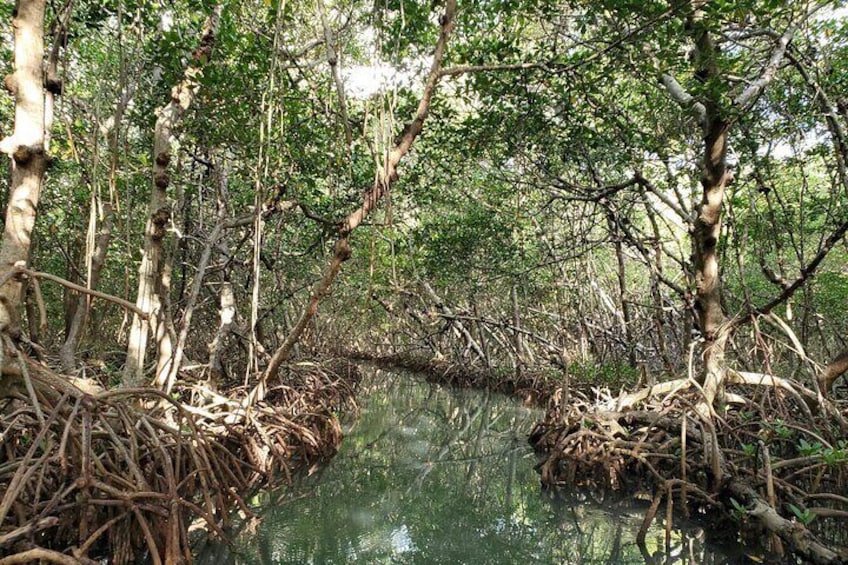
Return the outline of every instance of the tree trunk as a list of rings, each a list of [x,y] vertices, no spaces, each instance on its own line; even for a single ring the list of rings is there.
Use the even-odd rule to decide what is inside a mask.
[[[121,155],[120,150],[121,126],[125,112],[132,98],[133,89],[128,86],[128,81],[126,65],[122,55],[120,66],[120,84],[121,97],[117,102],[113,116],[113,123],[109,138],[110,169],[109,176],[110,202],[102,204],[102,213],[100,231],[94,239],[93,247],[86,250],[91,254],[87,261],[87,274],[86,287],[93,290],[97,289],[101,272],[104,265],[113,234],[115,199],[117,191],[117,172]],[[67,326],[65,340],[60,350],[60,361],[64,371],[71,372],[75,369],[75,356],[86,327],[90,311],[91,297],[82,293],[71,295],[75,302]],[[99,193],[93,192],[90,203],[91,231],[96,229],[98,217],[97,210],[100,199]]]
[[[66,259],[65,264],[66,268],[65,273],[65,279],[75,284],[80,284],[81,280],[78,266],[81,262],[81,256],[83,252],[81,238],[76,236],[68,242],[68,247],[65,254]],[[63,287],[64,336],[69,336],[78,305],[78,294],[69,288]]]
[[[695,308],[698,315],[699,327],[704,340],[704,364],[703,385],[707,403],[711,405],[716,398],[721,396],[726,369],[725,362],[725,347],[726,337],[719,335],[724,318],[721,303],[721,288],[717,248],[721,230],[721,211],[725,189],[730,179],[726,164],[728,124],[708,109],[704,150],[704,159],[702,177],[703,195],[694,224],[692,239],[696,290]]]
[[[666,375],[670,378],[674,372],[674,368],[669,356],[666,335],[668,321],[665,314],[665,306],[660,286],[663,275],[663,253],[659,228],[652,207],[646,208],[654,240],[652,257],[646,250],[645,261],[649,266],[653,261],[653,265],[650,269],[650,288],[654,306],[653,323],[655,331],[656,349],[660,356]]]
[[[721,212],[726,188],[733,180],[726,163],[727,145],[730,124],[723,114],[721,95],[717,90],[725,80],[718,59],[718,51],[711,38],[703,2],[692,0],[687,25],[695,45],[695,76],[705,84],[706,99],[700,103],[687,93],[681,97],[678,83],[663,76],[663,81],[675,99],[692,110],[699,120],[704,138],[704,152],[702,174],[703,195],[693,227],[692,239],[695,282],[695,306],[700,330],[704,340],[704,371],[702,375],[705,404],[711,406],[717,398],[721,400],[726,375],[725,346],[731,328],[724,324],[725,320],[721,305],[721,291],[719,265],[717,252],[721,229]],[[749,109],[773,78],[781,65],[796,29],[793,24],[775,43],[771,56],[756,80],[751,81],[741,93],[733,99],[734,111],[741,114]]]
[[[228,279],[225,273],[222,273],[219,314],[220,323],[214,339],[209,345],[209,383],[215,386],[228,375],[224,363],[224,342],[235,322],[236,309],[235,298],[232,284]]]
[[[75,297],[76,303],[66,336],[65,341],[60,349],[60,361],[64,372],[72,372],[75,368],[75,355],[86,324],[90,307],[90,296],[79,292]],[[95,241],[95,247],[92,252],[90,272],[86,286],[89,289],[96,289],[98,285],[100,274],[104,265],[109,244],[111,240],[114,215],[111,204],[107,203],[104,206],[104,216],[103,223]]]
[[[704,370],[700,376],[705,396],[701,411],[709,411],[716,398],[721,396],[726,373],[725,352],[726,335],[719,335],[724,319],[721,303],[721,287],[717,249],[721,230],[721,213],[725,190],[731,179],[726,163],[729,123],[723,118],[719,97],[715,91],[722,79],[717,61],[717,52],[712,40],[702,3],[692,1],[686,24],[695,46],[694,55],[695,76],[706,85],[705,90],[710,94],[701,102],[685,91],[671,75],[663,75],[661,79],[671,97],[692,113],[697,119],[704,139],[701,181],[703,192],[691,234],[695,290],[695,309],[704,343],[703,350]],[[743,96],[750,97],[747,88]]]
[[[514,366],[516,379],[521,379],[524,371],[524,346],[521,331],[521,321],[520,310],[517,291],[517,283],[513,282],[510,292],[512,305],[512,322],[514,327],[512,332],[513,346],[515,353],[515,361]]]
[[[42,62],[44,54],[43,28],[44,24],[45,0],[18,0],[13,21],[15,47],[14,52],[14,71],[5,82],[16,99],[14,134],[0,141],[0,149],[11,157],[11,181],[3,238],[0,244],[0,271],[5,279],[0,289],[0,330],[13,335],[21,332],[19,326],[22,283],[17,276],[8,276],[16,265],[26,266],[30,255],[31,239],[46,165],[44,128],[45,108]]]
[[[170,183],[168,168],[171,158],[171,141],[173,133],[184,113],[192,102],[200,86],[199,80],[203,65],[209,60],[214,44],[222,6],[218,4],[206,22],[199,46],[191,58],[196,64],[186,69],[182,81],[173,88],[169,104],[159,110],[154,132],[153,163],[153,181],[142,260],[139,270],[139,277],[136,306],[149,315],[148,320],[134,314],[129,338],[123,384],[128,387],[143,385],[143,373],[149,332],[153,332],[160,350],[160,359],[169,355],[162,355],[161,350],[170,335],[162,313],[163,299],[162,288],[167,286],[164,276],[162,258],[163,247],[162,241],[166,234],[170,216],[167,189]],[[169,363],[159,363],[159,373],[167,374]]]

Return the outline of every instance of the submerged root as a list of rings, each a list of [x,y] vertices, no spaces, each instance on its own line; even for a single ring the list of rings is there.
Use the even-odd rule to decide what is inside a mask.
[[[642,531],[654,518],[661,502],[693,514],[720,518],[726,524],[735,519],[741,535],[757,542],[768,538],[767,550],[773,559],[790,553],[816,563],[843,563],[848,561],[848,500],[843,494],[848,484],[848,444],[835,414],[845,407],[833,406],[810,410],[811,393],[798,384],[783,380],[767,383],[750,375],[734,376],[727,396],[741,402],[705,419],[697,409],[703,399],[698,389],[682,381],[628,395],[591,402],[572,399],[568,404],[554,403],[530,438],[541,457],[539,467],[543,483],[554,489],[580,486],[636,492],[647,491],[655,493]]]
[[[197,519],[209,533],[224,538],[233,509],[249,511],[241,496],[259,487],[272,487],[289,478],[296,469],[308,467],[334,454],[342,435],[335,413],[352,398],[355,375],[334,373],[315,366],[292,366],[285,384],[273,388],[265,401],[252,406],[231,423],[225,423],[239,405],[239,389],[223,396],[186,385],[174,398],[148,388],[87,392],[38,365],[30,364],[20,377],[22,386],[8,387],[0,405],[0,552],[15,563],[32,556],[54,562],[84,562],[107,555],[113,563],[131,563],[143,558],[154,563],[191,562],[189,526]]]

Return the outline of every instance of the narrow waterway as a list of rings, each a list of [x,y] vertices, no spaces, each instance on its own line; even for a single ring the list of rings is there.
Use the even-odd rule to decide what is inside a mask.
[[[267,500],[260,524],[241,534],[232,553],[209,547],[200,554],[199,563],[259,563],[263,564],[344,563],[610,563],[740,563],[745,558],[733,549],[705,543],[704,532],[694,527],[673,530],[669,547],[661,524],[651,531],[643,551],[634,542],[646,508],[642,505],[605,505],[594,502],[554,503],[541,491],[533,454],[525,439],[540,414],[507,397],[479,391],[454,390],[429,384],[409,374],[368,370],[359,399],[361,412],[349,431],[339,455],[327,466],[276,500]]]

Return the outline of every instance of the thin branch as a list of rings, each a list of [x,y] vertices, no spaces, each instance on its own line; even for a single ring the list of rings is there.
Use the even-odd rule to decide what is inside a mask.
[[[549,70],[548,63],[516,63],[514,64],[492,64],[470,65],[460,65],[443,69],[439,73],[439,77],[456,76],[464,74],[481,72],[518,71],[532,69],[536,69]]]
[[[431,101],[440,78],[440,71],[449,35],[452,31],[456,9],[456,0],[447,0],[446,10],[440,21],[442,25],[441,33],[437,42],[430,71],[413,120],[406,126],[395,145],[387,155],[383,167],[373,185],[363,196],[363,202],[360,208],[348,215],[340,224],[338,230],[341,237],[347,237],[354,229],[358,227],[398,177],[397,166],[402,158],[407,154],[416,138],[422,132],[424,122],[429,113]]]
[[[353,139],[352,129],[351,129],[344,86],[340,75],[335,40],[333,33],[329,25],[323,0],[316,1],[319,18],[322,25],[325,39],[326,55],[326,59],[329,66],[336,90],[342,121],[344,128],[347,151],[350,153]]]
[[[770,313],[776,307],[790,299],[807,281],[814,274],[821,263],[833,248],[848,232],[848,221],[845,221],[827,238],[814,258],[805,266],[801,268],[801,274],[791,283],[786,286],[779,296],[762,306],[750,310],[744,315],[734,320],[731,324],[736,327],[752,320],[756,317]]]
[[[397,166],[402,158],[408,153],[414,141],[421,132],[440,78],[440,71],[448,40],[453,28],[457,5],[456,0],[447,0],[444,14],[440,18],[440,32],[433,55],[433,60],[420,101],[413,119],[404,129],[395,145],[386,156],[385,162],[374,183],[363,195],[362,204],[338,224],[338,239],[335,245],[334,255],[321,281],[314,287],[312,297],[297,323],[288,334],[282,345],[278,347],[261,376],[258,384],[248,395],[243,403],[246,408],[264,397],[267,381],[276,376],[281,366],[288,358],[294,345],[298,342],[304,329],[315,314],[321,301],[329,290],[342,265],[351,256],[351,250],[348,240],[352,231],[358,227],[391,187],[398,177]]]
[[[23,274],[32,277],[48,280],[75,291],[86,294],[117,304],[126,309],[129,310],[143,318],[148,319],[149,315],[132,303],[121,298],[81,286],[62,278],[52,274],[44,272],[36,271],[21,267],[15,267],[12,272],[13,276],[16,274]]]
[[[286,58],[293,61],[300,58],[310,51],[316,48],[325,42],[325,38],[315,38],[302,46],[296,47],[284,47],[280,50],[280,54]]]

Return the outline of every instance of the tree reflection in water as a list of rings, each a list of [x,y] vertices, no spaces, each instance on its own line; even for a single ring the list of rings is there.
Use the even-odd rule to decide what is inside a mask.
[[[252,533],[239,536],[234,554],[199,555],[200,563],[379,563],[695,563],[702,564],[739,562],[739,555],[706,546],[698,529],[673,530],[670,547],[665,547],[665,532],[660,526],[650,532],[643,554],[634,542],[645,508],[594,504],[577,498],[567,503],[551,503],[541,491],[534,456],[525,439],[539,413],[523,407],[515,400],[485,392],[450,390],[423,382],[411,375],[374,370],[362,384],[360,417],[351,429],[337,458],[323,471],[304,480],[280,500],[265,507],[261,525]]]

